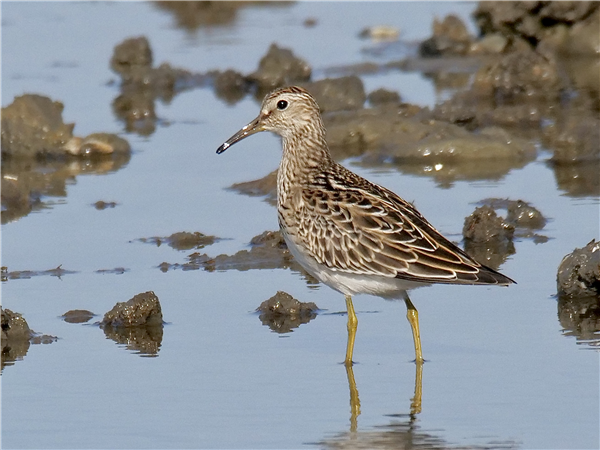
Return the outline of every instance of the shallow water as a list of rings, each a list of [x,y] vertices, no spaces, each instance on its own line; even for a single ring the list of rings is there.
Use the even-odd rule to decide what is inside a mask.
[[[566,334],[557,318],[556,271],[563,256],[598,236],[599,200],[593,195],[572,197],[558,187],[554,173],[544,162],[550,155],[542,149],[537,160],[496,180],[458,181],[443,189],[432,178],[407,175],[389,167],[364,168],[352,160],[346,161],[354,170],[409,199],[445,235],[460,242],[463,222],[480,200],[490,197],[526,200],[551,219],[541,233],[551,238],[543,244],[517,238],[514,253],[500,269],[519,283],[508,288],[435,286],[410,293],[420,313],[424,358],[421,413],[410,416],[415,387],[414,350],[403,304],[366,296],[354,299],[359,320],[353,372],[360,401],[360,415],[351,414],[349,381],[343,363],[347,332],[343,296],[324,286],[309,285],[299,273],[288,270],[159,271],[160,262],[183,263],[190,252],[135,241],[143,237],[166,236],[179,231],[197,231],[224,238],[199,252],[232,254],[246,248],[252,236],[277,228],[276,210],[261,198],[247,197],[227,189],[233,183],[261,178],[278,166],[279,141],[271,135],[256,135],[217,157],[215,149],[256,114],[259,105],[249,97],[232,106],[222,103],[208,87],[180,93],[168,104],[157,102],[158,128],[149,138],[123,132],[134,149],[128,165],[105,175],[80,174],[67,185],[66,197],[49,198],[54,205],[2,226],[2,264],[12,270],[45,270],[60,266],[76,274],[13,279],[2,283],[2,306],[23,314],[32,329],[61,338],[51,345],[32,345],[25,358],[2,372],[2,448],[288,448],[362,445],[371,448],[474,446],[532,448],[598,448],[599,370],[597,352]],[[111,102],[120,92],[108,64],[115,45],[130,36],[147,35],[156,60],[198,72],[232,67],[244,73],[253,71],[273,40],[311,63],[316,79],[332,67],[372,60],[372,43],[357,38],[363,27],[384,23],[400,27],[405,48],[429,35],[432,18],[454,12],[468,22],[473,3],[305,3],[241,8],[232,22],[186,31],[177,27],[173,15],[149,3],[2,3],[2,107],[23,93],[39,93],[64,102],[64,122],[75,122],[78,136],[97,131],[121,132],[122,124],[112,115]],[[87,309],[101,315],[117,303],[149,289],[159,296],[167,323],[157,357],[148,357],[106,338],[98,327],[66,323],[58,317],[70,309]],[[315,319],[287,334],[276,334],[261,324],[254,310],[280,289],[302,301],[313,301],[323,310]],[[363,76],[367,92],[382,86],[398,90],[406,101],[429,106],[440,100],[430,80],[420,74],[396,72]],[[100,211],[92,206],[98,200],[117,202],[117,207]],[[126,267],[124,274],[98,274],[95,270]],[[308,16],[319,20],[314,29],[302,26]]]

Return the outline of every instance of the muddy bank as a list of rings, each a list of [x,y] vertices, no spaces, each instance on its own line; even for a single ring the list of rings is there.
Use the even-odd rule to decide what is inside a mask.
[[[82,138],[73,134],[74,124],[64,122],[62,116],[63,104],[41,95],[26,94],[14,99],[13,103],[2,109],[2,183],[1,188],[2,208],[1,219],[3,224],[15,220],[28,214],[32,211],[48,207],[44,197],[66,197],[66,184],[81,174],[95,174],[113,172],[124,166],[129,161],[131,149],[127,141],[116,135],[108,133],[94,133]]]
[[[301,302],[285,292],[278,291],[274,296],[262,302],[256,311],[259,312],[259,320],[273,331],[280,333],[288,333],[315,318],[319,309],[315,303],[311,302]]]
[[[421,43],[419,54],[398,61],[363,63],[324,71],[330,74],[344,74],[340,77],[313,81],[309,63],[291,50],[273,46],[261,60],[255,78],[238,74],[234,85],[252,91],[252,83],[262,86],[254,90],[258,100],[265,89],[297,82],[312,91],[321,107],[328,133],[327,139],[335,158],[359,157],[357,164],[369,166],[390,165],[405,173],[434,177],[441,186],[448,187],[456,180],[500,179],[511,170],[522,167],[538,158],[537,145],[541,144],[553,153],[548,162],[554,170],[560,187],[569,195],[600,195],[600,114],[599,85],[600,55],[598,2],[561,2],[560,6],[546,2],[504,2],[497,4],[482,2],[473,16],[479,28],[479,36],[471,36],[460,19],[452,15],[434,21],[430,38]],[[439,90],[451,90],[453,95],[430,110],[403,103],[399,93],[391,91],[366,93],[359,76],[368,73],[381,73],[398,70],[419,72],[433,79]],[[272,174],[261,180],[232,186],[251,195],[264,195],[272,202]],[[227,88],[223,84],[220,88],[221,96]]]

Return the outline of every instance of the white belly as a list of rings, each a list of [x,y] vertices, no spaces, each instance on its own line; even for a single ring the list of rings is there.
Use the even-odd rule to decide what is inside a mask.
[[[377,275],[361,274],[357,274],[331,269],[319,263],[313,258],[301,249],[289,235],[283,229],[282,231],[285,241],[291,253],[298,263],[311,275],[321,282],[345,295],[368,294],[388,298],[401,298],[406,290],[429,285],[425,283],[413,282],[396,278]]]

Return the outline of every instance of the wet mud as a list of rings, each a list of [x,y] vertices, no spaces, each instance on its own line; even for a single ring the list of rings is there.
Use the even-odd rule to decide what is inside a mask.
[[[67,270],[62,268],[62,265],[52,269],[36,271],[32,270],[12,271],[9,272],[7,267],[2,273],[2,282],[11,279],[27,279],[38,276],[51,276],[55,277],[60,278],[65,275],[69,275],[79,273],[78,271]]]
[[[288,7],[292,4],[291,2],[265,1],[228,1],[224,2],[216,1],[157,1],[150,4],[158,8],[172,13],[176,21],[176,26],[192,32],[201,27],[232,25],[238,17],[238,12],[246,8],[266,6],[271,7],[275,6]]]
[[[57,341],[58,337],[37,333],[31,330],[25,318],[20,314],[5,308],[0,307],[1,321],[1,358],[0,371],[3,371],[5,366],[9,366],[14,365],[16,361],[22,360],[26,355],[31,344],[48,344]]]
[[[268,326],[271,330],[281,334],[292,332],[294,328],[298,328],[300,325],[305,324],[316,317],[318,309],[317,305],[312,302],[301,302],[285,292],[278,291],[274,296],[262,302],[256,311],[260,313],[259,318],[263,325]]]
[[[576,249],[570,254],[564,257],[559,267],[557,277],[557,286],[558,294],[562,296],[579,297],[596,296],[600,301],[600,243],[594,239],[581,249]]]
[[[232,104],[250,95],[259,101],[267,91],[288,84],[301,84],[312,92],[321,106],[330,147],[336,160],[353,157],[356,164],[368,167],[392,167],[400,172],[434,178],[440,186],[447,187],[457,180],[495,180],[538,159],[540,147],[550,152],[546,162],[554,172],[558,186],[567,196],[600,196],[600,33],[600,11],[598,2],[481,2],[473,15],[479,34],[473,37],[458,17],[452,15],[433,21],[431,37],[419,44],[416,54],[382,63],[380,58],[354,65],[321,69],[329,77],[316,79],[309,60],[275,42],[268,47],[253,72],[244,74],[224,67],[197,73],[165,63],[156,66],[149,40],[144,36],[129,38],[115,46],[109,65],[118,78],[114,83],[119,92],[111,105],[124,130],[148,137],[163,123],[156,113],[156,101],[168,103],[177,95],[195,88],[212,88],[219,99]],[[115,134],[97,133],[82,138],[73,134],[74,124],[63,123],[61,102],[39,95],[25,94],[2,110],[2,224],[18,219],[33,211],[48,207],[47,198],[66,197],[66,184],[82,173],[108,173],[126,166],[131,156],[130,144]],[[466,251],[495,269],[514,251],[513,239],[524,238],[540,244],[549,238],[538,233],[548,220],[527,202],[487,199],[466,219],[463,232]],[[292,258],[279,232],[265,232],[236,254],[212,256],[195,251],[184,263],[160,263],[160,270],[204,270],[210,271],[288,268],[303,273],[308,283],[315,283]],[[162,316],[150,293],[146,293],[141,304],[139,299],[106,314],[100,325],[111,338],[147,354],[157,354],[162,337]],[[404,102],[399,93],[381,88],[367,93],[360,75],[395,71],[416,72],[432,79],[438,92],[450,91],[449,99],[429,109]],[[155,2],[152,6],[170,11],[178,25],[192,31],[200,27],[233,23],[242,8],[260,7],[261,2]],[[578,310],[573,305],[576,290],[588,279],[571,263],[580,256],[572,256],[559,270],[559,303],[568,311],[596,311],[592,305]],[[159,246],[164,243],[177,250],[203,249],[219,239],[199,233],[180,232],[169,236],[138,239]],[[373,26],[361,34],[368,42],[367,55],[391,54],[401,31]],[[276,171],[259,180],[238,182],[230,188],[250,196],[260,196],[273,205],[276,200]],[[76,273],[59,267],[42,271],[3,271],[1,279],[22,279],[40,275],[60,276]],[[119,202],[98,200],[93,206],[99,210],[114,208]],[[123,274],[128,268],[100,269],[98,274]],[[280,331],[292,326],[286,321],[273,326]],[[317,24],[310,17],[304,25],[309,29]],[[498,209],[507,210],[505,219],[497,214]]]
[[[290,269],[295,272],[301,273],[309,285],[314,285],[318,282],[304,270],[293,258],[280,231],[266,231],[252,238],[249,244],[250,250],[244,249],[232,255],[221,254],[213,257],[205,253],[194,252],[187,257],[188,261],[184,263],[171,263],[163,262],[158,267],[163,273],[172,270],[191,270],[220,271],[235,270],[242,271],[268,269]]]
[[[68,323],[85,323],[92,319],[96,315],[92,312],[87,310],[70,310],[61,316],[61,319]]]
[[[515,254],[514,238],[529,239],[538,244],[547,242],[548,237],[536,232],[545,228],[547,220],[538,209],[524,201],[492,198],[481,201],[473,213],[464,219],[463,234],[465,251],[479,262],[497,270],[506,260],[510,255]],[[506,218],[497,214],[497,210],[506,210]]]
[[[94,324],[104,331],[105,337],[142,356],[157,357],[162,343],[164,322],[160,302],[157,296],[151,291],[138,294],[126,302],[119,302],[109,311],[105,313],[102,320]],[[60,317],[65,322],[75,324],[85,324],[97,315],[90,311],[77,309],[68,311]]]
[[[185,69],[175,68],[167,63],[163,63],[157,67],[153,67],[153,53],[148,39],[143,36],[125,39],[114,48],[110,64],[111,69],[120,77],[120,93],[113,101],[112,105],[114,114],[123,122],[126,131],[133,132],[146,137],[155,131],[158,120],[155,110],[155,103],[159,100],[167,104],[180,92],[206,85],[210,76],[206,74],[195,74]]]
[[[74,124],[64,123],[62,118],[63,104],[40,95],[26,94],[14,99],[13,103],[2,109],[2,172],[1,193],[2,205],[1,220],[3,224],[13,221],[28,214],[32,211],[48,207],[47,197],[66,197],[66,185],[82,173],[105,173],[117,170],[129,161],[131,151],[128,142],[116,135],[107,133],[96,133],[83,137],[73,136]]]
[[[433,36],[421,44],[419,56],[383,63],[367,62],[352,66],[331,68],[327,73],[344,73],[345,77],[327,79],[328,89],[332,91],[337,83],[342,90],[348,78],[363,74],[396,70],[421,72],[432,78],[440,90],[450,87],[456,92],[451,98],[429,110],[401,103],[399,96],[387,93],[383,98],[391,101],[378,101],[376,92],[367,94],[370,107],[365,109],[361,95],[349,95],[353,107],[322,106],[328,141],[336,158],[361,156],[361,162],[366,165],[392,164],[402,172],[435,177],[442,186],[449,186],[454,180],[499,179],[513,169],[522,167],[538,157],[534,142],[540,142],[553,153],[548,163],[554,168],[559,186],[570,195],[596,195],[600,192],[599,88],[598,3],[567,2],[559,7],[543,2],[532,2],[526,7],[519,3],[505,2],[497,6],[482,2],[474,15],[480,29],[479,37],[470,36],[465,25],[455,15],[433,22]],[[316,86],[326,80],[312,81],[304,87],[313,87],[318,103],[329,105]],[[493,164],[480,164],[480,158],[494,160]]]
[[[95,271],[95,273],[102,274],[115,274],[120,275],[130,271],[129,270],[129,269],[122,267],[115,267],[117,268],[109,269],[100,269]]]
[[[558,315],[560,323],[564,330],[565,335],[577,337],[577,341],[596,347],[600,346],[600,243],[593,239],[585,247],[576,249],[564,257],[559,266],[557,276],[558,308]]]
[[[159,248],[162,244],[166,244],[172,248],[178,250],[202,249],[219,241],[220,239],[214,236],[206,235],[200,232],[176,232],[169,236],[165,237],[158,237],[142,238],[138,239],[139,242],[155,244]]]
[[[92,205],[98,210],[102,210],[116,207],[118,203],[113,201],[107,202],[101,200],[96,202]]]
[[[367,61],[354,66],[325,68],[324,72],[343,76],[314,80],[311,64],[291,49],[271,44],[253,72],[245,74],[221,67],[199,74],[163,63],[155,67],[150,42],[143,36],[128,39],[116,45],[109,65],[119,77],[119,94],[113,102],[113,112],[122,120],[125,130],[147,136],[153,133],[160,121],[155,112],[155,101],[170,102],[176,95],[190,89],[212,87],[218,97],[231,104],[250,94],[260,100],[266,91],[288,84],[301,84],[313,92],[323,110],[330,146],[335,158],[359,157],[357,163],[367,166],[389,165],[404,173],[433,177],[445,188],[457,180],[498,179],[538,158],[537,141],[553,153],[547,162],[554,171],[560,189],[572,196],[600,195],[600,81],[597,75],[600,69],[599,7],[597,2],[481,2],[473,15],[479,34],[474,37],[458,17],[451,15],[433,21],[431,37],[421,43],[416,55],[383,63]],[[24,95],[2,110],[2,135],[2,223],[6,223],[45,206],[44,196],[64,196],[65,188],[61,180],[83,171],[101,173],[117,169],[129,161],[128,145],[115,135],[97,134],[82,138],[72,136],[73,124],[62,123],[62,105],[43,96]],[[452,89],[452,97],[430,109],[404,103],[397,92],[383,91],[365,92],[360,74],[397,71],[417,71],[433,80],[439,90]],[[192,30],[204,26],[221,25],[235,21],[240,8],[260,7],[262,2],[156,2],[154,6],[172,12],[179,26]],[[372,43],[365,51],[375,54],[396,39],[399,31],[373,27],[362,34]],[[77,168],[48,162],[48,156],[105,156],[113,157]],[[266,186],[239,185],[233,186],[252,195],[264,195],[272,202],[272,190]],[[42,165],[10,161],[15,154],[35,158],[46,157]],[[480,164],[483,158],[494,164]]]
[[[100,324],[101,328],[110,327],[125,327],[148,326],[161,326],[163,323],[162,311],[158,297],[151,291],[138,294],[128,301],[118,303],[109,311],[104,316]]]
[[[127,302],[120,302],[104,315],[103,319],[98,324],[108,338],[143,356],[157,356],[162,342],[163,334],[163,318],[161,306],[158,297],[151,291],[136,295]]]

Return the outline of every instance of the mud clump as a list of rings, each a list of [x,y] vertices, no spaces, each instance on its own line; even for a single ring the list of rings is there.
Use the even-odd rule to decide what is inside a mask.
[[[178,93],[182,91],[207,84],[211,75],[203,74],[194,74],[184,69],[173,68],[168,63],[164,63],[157,67],[153,67],[153,56],[149,41],[143,36],[126,39],[114,48],[110,64],[111,69],[121,77],[120,94],[113,101],[113,111],[125,124],[127,131],[134,132],[143,135],[148,135],[154,132],[157,120],[154,103],[158,99],[168,102]]]
[[[504,248],[510,250],[509,254],[514,254],[514,247],[512,241],[514,237],[532,239],[536,243],[547,243],[548,237],[536,233],[545,227],[547,220],[537,208],[522,200],[513,200],[493,198],[489,198],[481,201],[473,213],[464,220],[463,235],[466,248],[474,249],[481,245],[489,250],[495,249],[499,251]],[[505,220],[495,212],[499,209],[506,210],[507,214]]]
[[[134,38],[128,38],[119,44],[114,48],[110,63],[111,69],[121,76],[122,86],[145,86],[159,92],[171,92],[175,91],[177,83],[181,83],[193,75],[187,70],[172,68],[167,62],[156,68],[152,68],[153,62],[153,57],[151,48],[149,42],[146,37],[141,36]]]
[[[58,337],[35,333],[29,326],[21,314],[0,307],[1,321],[1,359],[0,370],[3,370],[5,366],[13,365],[18,360],[22,360],[26,355],[31,344],[47,344],[57,341]]]
[[[548,57],[528,48],[518,52],[513,52],[501,57],[499,61],[492,62],[485,65],[476,73],[473,85],[474,90],[481,95],[486,95],[501,101],[506,99],[525,98],[530,102],[532,98],[536,96],[549,99],[557,99],[563,86],[556,62],[552,57]]]
[[[59,278],[65,275],[75,274],[79,272],[73,271],[62,268],[62,264],[57,267],[52,269],[37,271],[30,270],[16,271],[5,271],[3,274],[3,278],[7,280],[10,279],[27,279],[31,278],[35,276],[53,276]]]
[[[354,110],[362,108],[366,100],[366,96],[363,84],[360,78],[356,76],[345,76],[347,77],[336,78],[332,79],[328,78],[314,82],[300,84],[305,88],[314,96],[322,112],[349,110]]]
[[[10,339],[15,340],[24,339],[29,340],[34,334],[21,314],[15,313],[8,309],[1,309],[1,333],[2,341],[6,341]]]
[[[508,256],[515,253],[514,245],[512,241],[514,233],[514,226],[508,223],[501,217],[497,215],[494,209],[491,206],[485,205],[475,209],[473,213],[465,219],[463,230],[464,243],[465,251],[477,261],[494,269],[498,269]]]
[[[518,201],[510,202],[507,206],[507,214],[506,221],[511,224],[516,228],[526,228],[536,230],[543,229],[547,222],[547,220],[538,209],[521,200],[516,200]]]
[[[576,249],[570,254],[564,257],[559,266],[557,277],[557,288],[559,296],[578,297],[583,297],[594,296],[600,302],[600,242],[593,240],[584,247],[580,249]]]
[[[119,344],[125,344],[128,349],[135,351],[144,356],[157,356],[163,338],[163,317],[160,303],[158,297],[151,291],[138,294],[128,301],[117,303],[112,310],[106,313],[99,325],[103,330],[106,336]]]
[[[463,237],[467,240],[477,243],[483,243],[495,240],[503,241],[512,239],[514,232],[514,226],[510,225],[497,215],[493,208],[489,206],[483,206],[475,209],[473,213],[465,219],[465,223],[463,229]]]
[[[214,236],[206,235],[200,232],[176,232],[169,236],[165,237],[157,237],[143,238],[139,239],[140,242],[156,244],[159,248],[164,243],[165,243],[174,249],[178,250],[201,249],[207,246],[211,245],[220,240],[220,239]]]
[[[516,41],[515,46],[525,43],[534,46],[541,45],[547,41],[555,40],[563,35],[563,39],[568,39],[572,34],[577,35],[580,24],[592,20],[597,15],[598,7],[598,2],[575,1],[551,2],[533,1],[529,2],[517,1],[509,1],[505,2],[479,2],[478,6],[473,15],[482,35],[498,33],[508,37],[512,41]],[[596,34],[598,40],[598,27],[590,35]]]
[[[83,138],[73,135],[74,124],[65,124],[62,117],[63,104],[41,95],[26,94],[14,99],[13,103],[2,109],[2,131],[1,135],[2,161],[2,211],[1,215],[3,224],[13,221],[45,206],[44,196],[66,196],[66,183],[81,173],[103,173],[118,169],[130,159],[130,147],[127,141],[113,134],[107,133],[95,133]]]
[[[44,96],[33,94],[25,94],[14,99],[13,103],[2,109],[2,159],[21,157],[22,158],[64,157],[69,154],[90,156],[96,154],[130,153],[129,144],[123,139],[113,134],[105,133],[95,133],[83,138],[73,137],[74,124],[64,124],[62,116],[63,104]]]
[[[280,232],[271,231],[267,231],[251,239],[250,244],[250,250],[242,250],[232,255],[219,255],[213,258],[205,254],[193,254],[189,256],[188,268],[184,265],[184,269],[193,267],[198,268],[202,267],[208,271],[235,270],[242,271],[260,269],[265,269],[288,268],[295,264],[291,255]]]
[[[559,266],[557,276],[558,306],[558,314],[559,320],[567,335],[575,336],[578,340],[595,347],[600,346],[600,242],[593,240],[584,247],[576,250],[564,257]]]
[[[302,324],[307,323],[316,317],[316,312],[318,308],[315,303],[311,302],[302,303],[285,292],[278,291],[274,296],[262,302],[256,311],[260,313],[259,318],[263,324],[268,326],[274,331],[278,333],[287,333],[298,327]]]
[[[247,77],[258,86],[261,98],[268,91],[283,86],[308,81],[310,78],[312,70],[308,63],[301,59],[295,56],[291,50],[279,47],[275,44],[271,44],[267,54],[261,58],[258,69]]]
[[[151,5],[170,12],[175,16],[178,26],[190,31],[194,31],[201,27],[221,26],[233,23],[238,16],[238,10],[246,8],[264,5],[273,6],[289,6],[290,2],[240,1],[159,1],[157,2],[152,2]]]
[[[456,15],[449,15],[441,21],[434,19],[432,37],[422,42],[419,48],[419,53],[424,57],[437,57],[443,55],[463,55],[467,54],[470,48],[473,38],[469,33],[464,23]]]
[[[218,98],[225,100],[228,104],[233,104],[242,99],[249,90],[250,84],[244,75],[231,69],[225,70],[227,71],[217,73],[214,82],[215,92]]]
[[[65,155],[64,145],[73,137],[74,124],[65,124],[62,118],[63,104],[41,95],[26,94],[15,98],[13,102],[2,110],[2,130],[1,137],[2,157],[17,156],[32,158],[37,156],[54,155]]]
[[[95,273],[102,274],[102,275],[107,274],[115,274],[120,275],[130,271],[129,270],[129,269],[122,267],[115,267],[117,268],[109,269],[100,269],[95,271]]]
[[[113,208],[117,206],[117,203],[115,202],[108,202],[102,201],[98,201],[93,204],[93,206],[98,210],[102,210],[110,208]]]
[[[138,294],[128,301],[117,303],[110,311],[105,314],[103,320],[99,323],[102,328],[109,326],[114,327],[132,327],[145,325],[146,326],[162,326],[163,318],[160,303],[158,297],[151,291]]]
[[[71,310],[62,315],[61,319],[68,323],[85,323],[92,319],[96,315],[92,312],[87,310],[82,310],[76,309],[78,310]]]
[[[245,195],[256,197],[265,197],[265,200],[272,205],[276,205],[277,195],[277,169],[261,179],[246,182],[236,183],[229,188]]]
[[[370,93],[367,97],[368,102],[372,107],[376,107],[384,105],[396,105],[400,104],[401,100],[400,96],[397,92],[388,90],[383,88],[380,88]]]
[[[157,267],[164,272],[177,269],[184,270],[194,270],[219,271],[236,270],[240,271],[270,269],[291,269],[302,274],[309,284],[314,284],[318,282],[304,271],[301,267],[293,258],[280,231],[266,231],[261,234],[252,238],[250,242],[250,249],[241,250],[232,255],[222,254],[214,257],[204,253],[195,252],[188,256],[188,261],[182,264],[163,262]]]

